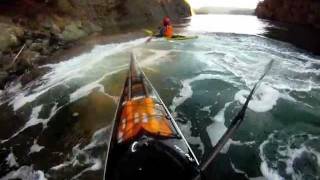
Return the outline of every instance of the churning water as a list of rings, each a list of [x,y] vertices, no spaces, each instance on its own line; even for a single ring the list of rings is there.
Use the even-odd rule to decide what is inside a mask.
[[[11,85],[7,91],[0,94],[0,108],[1,114],[0,175],[3,179],[27,177],[31,179],[99,179],[103,173],[103,165],[107,147],[107,138],[110,133],[110,126],[115,110],[117,98],[120,94],[128,66],[130,53],[135,52],[139,63],[173,114],[199,159],[204,161],[212,148],[226,130],[231,120],[240,109],[252,87],[264,70],[265,66],[270,60],[274,60],[274,65],[269,74],[256,92],[249,106],[245,120],[238,131],[222,150],[220,157],[215,161],[209,176],[217,179],[237,174],[245,178],[256,179],[320,179],[320,58],[286,43],[266,38],[261,35],[269,24],[250,16],[205,15],[192,17],[190,24],[183,31],[187,34],[197,34],[200,38],[186,41],[169,41],[162,39],[157,39],[145,45],[145,38],[117,44],[109,44],[96,46],[90,51],[63,62],[47,65],[51,70],[38,80],[23,87],[18,82]]]

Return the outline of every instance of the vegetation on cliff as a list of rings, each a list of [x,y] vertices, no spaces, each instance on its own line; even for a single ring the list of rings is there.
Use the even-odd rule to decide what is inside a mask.
[[[320,0],[265,0],[258,3],[255,13],[260,18],[275,20],[284,22],[300,24],[309,25],[320,28]]]

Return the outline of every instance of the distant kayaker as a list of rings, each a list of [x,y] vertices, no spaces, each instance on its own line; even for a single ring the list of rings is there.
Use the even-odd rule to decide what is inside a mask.
[[[160,29],[159,35],[156,36],[160,37],[164,37],[171,38],[173,35],[173,27],[172,27],[170,18],[167,16],[165,16],[162,21],[162,25]]]

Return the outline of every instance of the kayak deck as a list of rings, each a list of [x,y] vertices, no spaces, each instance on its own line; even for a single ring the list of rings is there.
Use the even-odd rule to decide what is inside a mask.
[[[184,40],[195,39],[199,37],[197,36],[187,36],[181,35],[175,34],[177,35],[174,35],[170,38],[166,38],[169,40]]]
[[[143,132],[159,136],[167,137],[171,137],[173,135],[173,131],[168,121],[161,111],[164,111],[159,104],[155,104],[152,98],[148,97],[143,97],[133,100],[127,101],[123,106],[123,111],[121,117],[121,121],[118,128],[119,129],[118,134],[118,142],[129,141],[127,140],[135,138],[140,132]]]
[[[130,69],[123,90],[117,110],[106,160],[105,173],[105,179],[110,180],[135,179],[161,180],[166,179],[190,179],[197,174],[198,161],[167,109],[149,82],[144,75],[142,71],[135,67],[134,60],[131,60]]]

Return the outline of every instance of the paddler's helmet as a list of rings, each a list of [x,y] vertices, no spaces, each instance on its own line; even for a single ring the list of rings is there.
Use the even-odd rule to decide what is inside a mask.
[[[171,23],[170,18],[167,16],[166,15],[163,19],[163,25],[166,26],[170,25]]]

